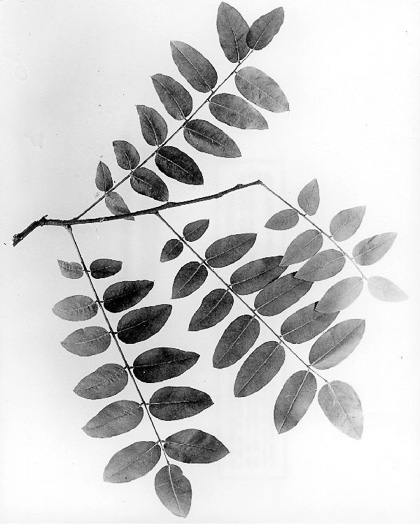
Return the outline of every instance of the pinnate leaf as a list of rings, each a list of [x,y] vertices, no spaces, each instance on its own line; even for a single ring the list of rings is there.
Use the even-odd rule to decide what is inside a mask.
[[[327,313],[323,313],[317,312],[315,308],[317,303],[312,303],[289,316],[283,323],[281,327],[281,333],[284,340],[294,344],[300,344],[308,341],[315,337],[325,330],[335,319],[339,312]]]
[[[356,276],[344,279],[335,284],[328,290],[317,304],[315,309],[319,312],[327,313],[340,311],[351,305],[359,296],[363,289],[363,278]]]
[[[111,343],[111,336],[108,331],[101,327],[96,326],[79,329],[69,335],[61,344],[67,351],[79,356],[92,356],[103,352],[107,350]]]
[[[282,256],[274,256],[259,259],[245,264],[234,272],[230,279],[233,291],[238,294],[243,295],[250,294],[260,290],[276,279],[286,270],[286,266],[279,266],[282,260]]]
[[[287,266],[293,264],[301,262],[313,256],[321,249],[323,242],[323,236],[317,229],[312,229],[301,233],[290,243],[283,257],[282,264]]]
[[[149,405],[149,409],[152,415],[157,418],[162,420],[169,421],[191,417],[199,413],[213,405],[213,402],[209,395],[202,391],[187,387],[172,387],[168,386],[160,389],[155,392],[150,399]]]
[[[201,219],[203,220],[198,220],[190,223],[185,226],[183,230],[183,236],[186,241],[191,242],[195,241],[201,238],[203,234],[207,231],[209,224],[209,219]]]
[[[136,378],[145,383],[153,383],[162,381],[176,377],[181,375],[189,369],[196,363],[200,356],[196,353],[183,351],[178,349],[165,347],[158,347],[144,352],[137,357],[133,364],[133,372]]]
[[[123,169],[128,170],[132,170],[136,168],[140,162],[140,156],[138,152],[134,146],[128,142],[119,140],[121,141],[114,141],[113,144],[114,151],[118,165]]]
[[[143,280],[139,280],[135,281],[123,281],[113,284],[106,289],[103,296],[104,306],[106,310],[114,313],[121,312],[137,304],[150,292],[154,285],[153,281]]]
[[[192,185],[199,185],[203,184],[203,178],[202,173],[193,159],[179,149],[172,146],[166,146],[159,148],[155,156],[155,161],[157,168],[165,174],[165,175],[182,183]]]
[[[348,239],[357,231],[361,224],[366,210],[366,206],[361,206],[343,210],[336,214],[331,221],[330,226],[330,232],[336,242],[344,241]]]
[[[265,225],[265,228],[276,230],[285,230],[290,229],[297,225],[299,220],[299,215],[297,211],[293,209],[287,209],[276,213],[269,219]]]
[[[336,428],[350,437],[356,439],[360,439],[363,431],[363,414],[360,399],[352,387],[347,383],[340,381],[333,381],[322,387],[317,398],[324,413],[330,421]]]
[[[95,316],[98,311],[98,305],[96,301],[87,296],[79,295],[68,297],[55,304],[53,308],[53,313],[64,320],[73,321],[85,321]]]
[[[122,317],[118,323],[117,328],[118,336],[121,341],[127,344],[133,344],[148,339],[160,331],[167,321],[171,313],[172,306],[167,304],[145,307],[130,311]]]
[[[291,376],[286,382],[281,391],[276,401],[274,411],[274,421],[276,429],[279,434],[289,431],[296,426],[306,413],[315,396],[317,387],[315,376],[310,371],[298,371]]]
[[[242,129],[254,129],[261,130],[268,129],[268,125],[263,115],[246,101],[242,99],[242,98],[232,94],[223,93],[221,94],[217,94],[210,99],[209,106],[210,111],[217,120],[228,125]]]
[[[106,438],[116,436],[128,432],[138,426],[143,417],[143,409],[141,405],[135,401],[121,400],[110,404],[103,409],[84,426],[83,430],[88,436],[96,438]]]
[[[192,492],[190,481],[183,475],[181,468],[173,464],[164,466],[156,475],[155,480],[155,489],[156,493],[163,505],[175,515],[183,518],[187,517],[191,506]]]
[[[221,369],[232,365],[242,358],[252,347],[259,336],[260,330],[260,325],[257,319],[250,315],[242,315],[231,322],[224,332],[216,347],[213,359],[213,367]]]
[[[142,133],[145,140],[150,146],[160,146],[166,139],[168,130],[166,122],[160,114],[153,108],[142,105],[137,105],[136,107],[139,117]]]
[[[312,367],[323,370],[331,368],[339,364],[351,354],[360,342],[363,336],[365,329],[365,321],[361,319],[352,319],[343,321],[332,327],[319,337],[312,346],[309,356],[309,361]]]
[[[266,286],[256,297],[254,302],[254,306],[258,313],[265,316],[271,316],[279,314],[297,302],[309,291],[312,286],[312,282],[297,279],[294,272],[281,277]]]
[[[130,184],[134,191],[140,194],[162,202],[168,201],[169,196],[169,192],[167,187],[160,177],[151,170],[143,167],[137,167],[130,176]]]
[[[193,107],[193,103],[192,98],[188,91],[179,83],[171,77],[163,74],[156,74],[151,77],[156,91],[167,112],[174,118],[178,120],[186,119],[191,112]]]
[[[214,268],[218,268],[227,266],[237,261],[245,255],[253,246],[256,240],[257,234],[251,233],[240,234],[230,235],[214,242],[208,247],[205,253],[205,257],[209,265]]]
[[[284,349],[279,342],[273,341],[264,343],[254,350],[246,360],[239,371],[234,384],[234,393],[235,397],[243,397],[251,395],[260,390],[270,382],[279,371],[284,362],[285,357],[285,353]]]
[[[376,298],[383,301],[395,302],[402,301],[407,299],[407,294],[391,281],[383,277],[378,276],[374,276],[369,278],[368,283],[368,289],[371,294]]]
[[[260,50],[267,46],[278,32],[284,20],[284,10],[280,7],[258,18],[252,25],[246,38],[246,42],[251,49]]]
[[[145,475],[153,469],[159,461],[161,454],[161,448],[157,443],[149,441],[140,441],[122,449],[113,456],[105,468],[103,477],[104,481],[114,483],[123,483],[135,480]]]
[[[215,289],[205,296],[200,306],[194,314],[189,325],[189,331],[197,331],[209,328],[214,326],[223,320],[229,313],[233,305],[233,297],[227,290],[221,289]]]
[[[188,121],[184,127],[184,137],[187,142],[198,151],[220,157],[231,158],[241,157],[241,153],[235,142],[225,133],[219,128],[207,121],[200,119],[196,119]]]
[[[238,90],[247,100],[264,109],[277,113],[289,111],[289,104],[285,95],[277,83],[270,77],[262,71],[252,66],[248,66],[243,68],[236,73],[235,78],[235,83]]]
[[[217,28],[220,44],[226,57],[230,62],[235,63],[243,59],[249,51],[249,48],[246,40],[249,29],[249,26],[240,13],[236,9],[225,2],[223,2],[219,5],[217,17]]]
[[[389,232],[373,236],[363,240],[356,245],[353,250],[353,257],[356,263],[363,266],[374,264],[382,258],[391,248],[397,234],[392,232]]]
[[[105,198],[105,204],[109,211],[114,215],[123,215],[131,212],[125,202],[123,198],[116,192],[109,192]],[[134,217],[130,216],[131,217],[123,217],[127,220],[135,221]]]
[[[128,375],[125,369],[120,364],[105,364],[81,380],[75,387],[74,392],[79,396],[84,398],[93,400],[107,398],[116,395],[124,389],[128,381]]]
[[[75,262],[66,262],[61,260],[57,260],[61,274],[66,278],[75,279],[81,278],[83,275],[83,267],[79,263]]]
[[[302,266],[296,275],[297,278],[310,281],[318,281],[327,279],[332,277],[339,273],[343,268],[345,264],[345,258],[342,252],[333,249],[329,249],[318,253],[314,256]]]
[[[208,271],[206,267],[200,263],[195,261],[193,261],[186,264],[180,269],[175,277],[172,289],[172,299],[176,299],[186,297],[198,290],[205,281],[208,275]]]
[[[312,216],[317,212],[320,201],[318,181],[314,179],[306,185],[300,192],[298,196],[298,203],[301,209],[308,215]]]
[[[160,262],[167,262],[176,258],[182,253],[184,246],[182,242],[177,239],[169,239],[165,244],[162,250],[160,258]]]
[[[214,436],[197,429],[187,429],[176,433],[166,438],[164,446],[166,452],[169,457],[175,460],[185,463],[211,463],[220,460],[228,454],[229,450]]]
[[[190,84],[196,90],[203,93],[211,91],[217,85],[217,73],[212,65],[199,51],[185,43],[178,41],[171,41],[171,47],[172,57],[180,73]]]
[[[109,167],[104,163],[101,160],[98,164],[96,172],[95,183],[98,190],[106,192],[110,190],[113,186],[113,182],[111,173]]]
[[[109,259],[96,259],[90,264],[90,268],[91,276],[96,279],[106,278],[114,275],[118,273],[122,268],[122,261],[120,261]]]

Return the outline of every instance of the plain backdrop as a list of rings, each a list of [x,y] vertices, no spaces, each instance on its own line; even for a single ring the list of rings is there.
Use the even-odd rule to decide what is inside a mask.
[[[241,159],[222,159],[196,152],[178,136],[172,142],[197,160],[206,180],[203,187],[188,187],[166,178],[172,201],[198,197],[260,178],[294,204],[302,186],[317,177],[322,201],[315,220],[326,229],[332,216],[343,209],[364,204],[368,207],[362,227],[344,246],[349,252],[360,239],[387,231],[399,232],[391,252],[365,273],[391,278],[410,295],[406,303],[379,303],[366,292],[338,319],[366,318],[366,333],[355,353],[336,368],[325,372],[325,377],[350,382],[362,400],[365,419],[364,437],[356,442],[333,428],[315,401],[297,428],[279,437],[273,428],[273,405],[287,377],[301,367],[291,354],[277,377],[264,389],[250,398],[234,399],[233,385],[240,363],[224,371],[212,368],[212,352],[232,316],[208,331],[188,332],[188,322],[206,293],[221,285],[210,275],[202,289],[184,300],[170,301],[172,281],[180,266],[195,258],[187,250],[175,261],[159,264],[161,247],[172,235],[155,217],[73,228],[87,262],[104,256],[123,260],[123,271],[113,279],[97,282],[99,293],[118,279],[153,279],[156,285],[142,305],[171,302],[174,312],[163,330],[150,341],[125,348],[130,361],[143,351],[161,345],[199,352],[202,357],[192,370],[169,383],[204,389],[214,399],[214,406],[189,420],[157,423],[163,437],[185,428],[200,428],[218,437],[231,451],[222,461],[208,465],[180,465],[193,486],[193,504],[188,522],[414,522],[420,520],[419,299],[418,272],[420,88],[420,2],[379,0],[284,0],[285,23],[271,44],[247,61],[278,81],[290,101],[290,113],[274,114],[264,111],[270,130],[244,131],[217,124],[235,140],[243,153]],[[0,519],[5,522],[180,522],[160,504],[154,492],[153,473],[129,484],[107,484],[102,481],[103,468],[114,453],[133,442],[155,437],[146,418],[134,432],[103,440],[88,438],[80,428],[110,401],[87,401],[71,392],[80,379],[105,362],[119,362],[115,348],[92,358],[79,358],[65,351],[59,342],[82,324],[64,322],[52,314],[51,307],[66,296],[91,293],[86,279],[66,280],[59,273],[57,259],[78,260],[68,234],[61,228],[40,228],[14,249],[10,237],[46,213],[51,218],[70,218],[81,212],[99,195],[93,182],[99,159],[108,164],[116,181],[125,176],[113,157],[112,140],[126,140],[136,145],[143,159],[153,150],[142,140],[135,104],[154,106],[165,117],[172,132],[177,126],[161,105],[149,77],[156,73],[169,74],[187,86],[171,60],[169,40],[182,40],[199,49],[215,66],[221,80],[232,70],[219,45],[215,22],[219,3],[215,0],[11,1],[0,2],[0,82],[1,206]],[[179,231],[189,221],[210,218],[210,229],[194,246],[201,254],[215,239],[238,232],[258,232],[257,244],[238,265],[263,256],[282,254],[293,237],[307,226],[283,233],[264,229],[265,221],[284,206],[261,188],[252,188],[210,202],[165,212],[165,216]],[[232,1],[249,23],[279,5],[277,1]],[[127,183],[120,190],[131,210],[153,206],[154,202],[133,192]],[[318,299],[333,281],[318,282],[299,306]],[[108,214],[103,203],[90,213],[91,217]],[[297,347],[298,354],[307,359],[310,343]],[[276,331],[286,315],[269,319]],[[135,399],[132,386],[117,397]],[[233,78],[225,86],[226,92],[235,93]],[[238,302],[233,309],[238,316],[246,312]],[[147,398],[158,386],[144,385]],[[356,274],[348,263],[342,276]],[[271,339],[262,329],[258,343]],[[198,117],[211,119],[208,107]],[[233,268],[220,271],[227,280]],[[193,93],[195,105],[204,95]]]

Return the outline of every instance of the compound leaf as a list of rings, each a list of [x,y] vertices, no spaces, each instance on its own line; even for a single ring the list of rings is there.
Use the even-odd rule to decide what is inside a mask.
[[[141,405],[135,401],[121,400],[110,404],[103,409],[84,426],[83,430],[88,436],[96,438],[106,438],[116,436],[128,432],[137,427],[142,420],[144,411]]]
[[[219,37],[219,42],[226,57],[230,62],[235,63],[243,59],[249,51],[249,48],[246,40],[249,29],[249,26],[240,13],[235,8],[224,2],[219,5],[217,17],[217,29]]]
[[[83,275],[83,267],[79,263],[75,262],[66,262],[61,260],[57,260],[61,274],[66,278],[75,279],[81,278]]]
[[[68,297],[55,304],[53,308],[53,313],[62,319],[70,321],[85,321],[95,316],[98,311],[98,306],[97,302],[88,296],[80,295],[77,295]]]
[[[163,180],[150,169],[142,167],[137,167],[130,176],[130,184],[134,191],[140,194],[162,202],[168,201],[169,196],[169,192],[167,187]]]
[[[175,460],[186,463],[211,463],[220,460],[228,454],[229,450],[214,436],[197,429],[186,429],[172,435],[165,439],[164,449],[169,457]]]
[[[215,289],[205,296],[200,306],[194,314],[189,325],[189,331],[197,331],[209,328],[216,325],[228,315],[233,305],[233,298],[229,291],[222,289]]]
[[[327,291],[315,307],[318,312],[328,313],[340,311],[351,305],[359,296],[363,289],[363,278],[356,276],[341,280],[330,288]]]
[[[82,379],[75,387],[74,392],[79,396],[84,398],[93,400],[107,398],[116,395],[124,389],[128,381],[128,375],[126,370],[119,364],[105,364],[92,373]]]
[[[106,192],[110,190],[113,186],[113,182],[111,173],[109,167],[104,163],[101,160],[98,164],[96,172],[95,183],[98,190]]]
[[[278,32],[284,20],[284,10],[280,7],[258,18],[251,26],[246,38],[247,45],[252,49],[256,50],[260,50],[267,46]]]
[[[186,241],[191,242],[195,241],[201,238],[208,228],[209,224],[209,219],[201,219],[203,220],[198,220],[190,223],[185,226],[183,230],[183,236]]]
[[[284,385],[276,401],[274,411],[274,421],[276,429],[279,434],[289,431],[296,426],[306,413],[316,393],[317,386],[315,377],[310,371],[298,371],[289,378]]]
[[[123,198],[116,192],[108,192],[105,198],[105,204],[109,211],[114,215],[123,215],[131,212],[125,202]],[[130,216],[131,217],[123,217],[127,220],[135,221],[134,217]]]
[[[300,300],[310,289],[313,283],[309,281],[305,281],[295,278],[295,272],[281,277],[268,285],[262,290],[257,295],[254,302],[254,306],[258,313],[265,316],[271,316],[279,314]]]
[[[185,140],[198,151],[220,157],[229,158],[236,158],[241,156],[241,152],[235,142],[225,133],[219,128],[207,121],[199,119],[187,121],[183,131]]]
[[[366,206],[361,206],[343,210],[336,214],[331,221],[330,226],[330,231],[334,240],[340,242],[348,239],[357,231],[361,224],[366,210]]]
[[[330,278],[339,273],[343,268],[345,264],[345,258],[342,252],[333,249],[329,249],[318,253],[314,256],[302,266],[296,275],[297,278],[310,281],[318,281]]]
[[[275,81],[262,71],[252,66],[248,66],[243,68],[235,74],[235,83],[238,90],[247,100],[262,108],[272,112],[280,113],[281,112],[289,111],[289,104],[285,95],[279,86]]]
[[[137,304],[150,292],[154,285],[153,281],[143,280],[139,280],[135,281],[123,281],[113,284],[106,289],[103,296],[104,306],[106,310],[114,313],[121,312]]]
[[[178,466],[170,464],[165,466],[156,474],[155,481],[155,491],[162,504],[175,515],[183,518],[187,517],[191,506],[192,492],[191,485],[188,479],[183,474],[182,470]]]
[[[318,181],[314,179],[306,185],[300,192],[298,196],[298,203],[301,209],[308,215],[312,216],[317,212],[320,201]]]
[[[165,174],[165,175],[182,183],[192,185],[199,185],[203,184],[203,177],[201,172],[194,160],[177,148],[170,146],[160,147],[155,156],[155,161],[157,168]]]
[[[190,295],[201,287],[201,286],[205,281],[208,275],[208,271],[206,267],[198,262],[194,261],[186,264],[180,269],[175,277],[172,289],[172,299],[176,299],[186,297]]]
[[[122,449],[113,456],[105,468],[103,476],[104,481],[114,483],[125,483],[139,478],[145,475],[153,469],[160,459],[161,453],[161,448],[158,443],[150,441],[140,441]]]
[[[172,306],[167,304],[145,307],[135,310],[129,312],[122,317],[118,323],[117,328],[118,336],[121,341],[128,344],[133,344],[148,339],[160,331],[167,321],[171,313]]]
[[[270,382],[279,371],[284,362],[285,357],[285,353],[284,349],[279,342],[273,341],[269,341],[256,348],[245,361],[242,366],[237,375],[234,386],[234,393],[235,397],[243,397],[251,395],[260,390]]]
[[[169,239],[165,244],[162,250],[160,258],[160,262],[167,262],[176,258],[182,253],[184,246],[182,242],[177,239]]]
[[[321,370],[328,369],[337,365],[349,356],[354,350],[362,339],[365,329],[365,321],[361,319],[352,319],[343,321],[332,327],[319,337],[312,346],[309,356],[309,361],[312,366]]]
[[[132,170],[136,168],[140,162],[140,156],[137,150],[133,145],[126,141],[114,141],[113,144],[114,151],[118,165],[123,169],[128,170]]]
[[[96,259],[90,264],[90,268],[91,276],[96,279],[106,278],[114,275],[118,273],[122,268],[122,262],[120,261],[109,259]]]
[[[167,112],[174,118],[178,120],[186,119],[191,112],[193,107],[193,103],[192,98],[188,91],[179,83],[171,77],[163,74],[156,74],[151,77],[156,91]]]
[[[232,94],[223,93],[221,94],[217,94],[210,99],[209,104],[210,111],[217,120],[228,125],[242,129],[254,129],[261,130],[268,129],[268,125],[267,122],[261,113],[240,97]]]
[[[137,105],[136,107],[139,117],[142,133],[145,140],[150,146],[160,146],[166,139],[168,130],[166,122],[160,114],[153,108],[142,105]]]
[[[162,420],[169,421],[191,417],[199,413],[213,405],[213,402],[209,395],[202,391],[193,388],[185,387],[174,387],[168,386],[160,389],[155,392],[150,399],[149,405],[149,409],[152,415],[157,418]]]
[[[216,347],[213,358],[213,367],[221,369],[232,365],[242,358],[253,346],[259,335],[260,329],[260,325],[257,319],[250,315],[242,315],[231,322],[224,332]]]
[[[281,264],[286,266],[301,262],[313,256],[321,249],[323,242],[323,236],[317,229],[312,229],[301,233],[292,241],[286,250]]]
[[[230,278],[230,282],[232,286],[232,290],[236,293],[242,295],[250,294],[260,290],[280,276],[288,267],[280,266],[282,260],[282,256],[274,256],[259,259],[245,264],[234,272]]]
[[[253,246],[256,240],[257,234],[253,233],[240,234],[230,235],[214,242],[208,247],[205,253],[205,257],[209,265],[214,268],[218,268],[227,266],[237,261],[245,255]]]
[[[363,431],[363,414],[360,399],[352,387],[347,383],[340,381],[333,381],[322,387],[317,398],[324,413],[330,421],[336,428],[350,437],[356,439],[360,439]]]
[[[392,232],[389,232],[373,236],[363,240],[356,245],[353,250],[353,257],[355,262],[359,265],[365,266],[373,264],[380,260],[391,248],[397,234]]]
[[[285,209],[275,214],[269,219],[265,225],[265,228],[276,230],[285,230],[290,229],[297,225],[299,220],[299,215],[297,210],[291,209]]]
[[[69,335],[61,344],[67,351],[79,356],[92,356],[103,352],[107,350],[111,343],[111,336],[109,332],[103,328],[98,326],[93,326],[79,329]]]
[[[196,353],[183,351],[175,348],[159,347],[144,352],[137,357],[133,364],[133,372],[136,378],[145,383],[152,383],[159,382],[176,377],[181,375],[189,369],[196,363],[200,356]]]
[[[317,312],[315,308],[317,303],[312,303],[289,316],[283,323],[281,327],[281,333],[284,340],[294,344],[300,344],[308,341],[315,337],[325,330],[335,319],[340,312],[326,313]]]
[[[369,278],[368,283],[368,289],[371,294],[376,298],[383,301],[396,302],[406,300],[408,296],[406,293],[390,280],[383,277],[375,276]]]
[[[212,65],[199,51],[185,43],[178,41],[171,41],[171,47],[172,57],[180,73],[190,84],[196,90],[203,93],[211,91],[217,85],[217,73]]]

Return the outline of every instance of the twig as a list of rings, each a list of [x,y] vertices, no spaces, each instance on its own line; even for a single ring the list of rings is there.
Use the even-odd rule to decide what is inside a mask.
[[[38,227],[43,226],[59,226],[63,227],[70,226],[114,221],[143,215],[154,214],[159,211],[172,208],[193,204],[220,198],[230,193],[253,186],[262,185],[260,179],[252,182],[244,184],[238,184],[232,187],[217,193],[206,196],[188,200],[175,202],[168,202],[159,206],[142,210],[119,215],[100,217],[89,219],[72,219],[68,220],[54,219],[46,219],[47,215],[32,223],[21,232],[13,236],[13,246],[15,246],[23,240],[28,235]]]

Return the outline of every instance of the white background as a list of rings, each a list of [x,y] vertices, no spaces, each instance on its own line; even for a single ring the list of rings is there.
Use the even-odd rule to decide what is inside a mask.
[[[146,349],[164,344],[201,353],[197,367],[170,383],[203,389],[211,395],[216,405],[190,420],[166,423],[157,421],[163,437],[184,428],[196,427],[216,435],[232,452],[221,461],[210,465],[181,465],[193,487],[193,505],[188,522],[411,522],[420,520],[419,373],[418,199],[420,110],[420,1],[284,1],[285,23],[269,47],[252,55],[248,64],[260,68],[279,83],[289,99],[291,112],[283,115],[264,113],[269,123],[269,131],[242,131],[219,124],[240,145],[241,159],[220,159],[193,151],[178,135],[173,143],[195,158],[205,177],[204,187],[188,187],[167,179],[172,201],[197,197],[260,178],[293,203],[304,184],[317,177],[321,190],[321,207],[315,219],[326,229],[332,216],[341,209],[364,204],[368,207],[361,230],[344,245],[349,251],[360,239],[391,230],[399,233],[391,252],[366,274],[389,277],[410,294],[409,301],[394,304],[378,302],[367,293],[338,318],[366,317],[367,329],[361,344],[350,358],[324,375],[349,382],[357,391],[364,407],[365,427],[362,441],[355,441],[334,429],[315,402],[296,429],[278,437],[272,421],[273,404],[286,378],[300,366],[291,355],[280,373],[265,389],[249,398],[235,400],[231,389],[240,363],[220,371],[211,367],[212,352],[228,321],[204,332],[187,333],[188,321],[207,291],[220,286],[213,276],[190,298],[172,302],[174,312],[164,329],[150,341],[126,349],[130,360]],[[169,40],[182,40],[199,49],[215,66],[222,80],[232,68],[220,49],[215,24],[218,1],[82,1],[3,1],[0,5],[1,161],[1,320],[0,406],[1,422],[0,473],[0,519],[6,522],[178,522],[154,496],[153,473],[132,483],[119,485],[102,483],[102,470],[114,452],[136,441],[154,439],[147,419],[133,432],[107,440],[89,439],[80,428],[110,401],[87,401],[71,392],[81,378],[106,362],[119,361],[114,347],[99,356],[83,359],[66,352],[58,343],[79,326],[55,318],[50,308],[65,296],[90,293],[86,279],[71,281],[60,276],[56,259],[78,260],[67,233],[61,228],[40,228],[14,249],[10,246],[11,235],[45,214],[52,218],[71,218],[87,207],[97,195],[93,179],[100,158],[109,165],[116,181],[124,176],[114,160],[111,141],[122,139],[134,143],[144,158],[152,150],[142,140],[135,104],[152,105],[164,115],[172,132],[177,124],[164,112],[149,77],[164,72],[184,83],[170,57]],[[186,250],[178,260],[162,265],[158,262],[161,248],[171,234],[152,216],[129,221],[74,228],[87,262],[99,257],[121,258],[124,265],[118,279],[152,279],[156,285],[143,304],[168,303],[173,279],[180,266],[193,258]],[[194,247],[203,253],[212,241],[227,234],[250,231],[259,232],[257,244],[241,263],[263,256],[280,254],[304,225],[285,233],[263,230],[267,218],[284,207],[260,188],[235,193],[222,200],[166,212],[165,217],[180,230],[188,221],[210,217],[210,229]],[[279,5],[275,0],[254,1],[233,2],[249,23]],[[153,202],[132,192],[126,184],[121,192],[132,210],[150,207]],[[318,298],[333,282],[317,283],[300,306]],[[102,203],[89,216],[108,214]],[[117,398],[135,398],[131,386]],[[97,283],[100,293],[117,278]],[[285,316],[269,320],[277,330]],[[306,358],[310,343],[297,349]],[[145,385],[146,398],[157,386]],[[198,117],[211,118],[206,107]],[[232,79],[225,90],[235,93]],[[234,311],[239,315],[245,313],[238,303]],[[262,331],[259,344],[270,337]],[[355,275],[348,264],[345,275]],[[228,279],[231,269],[220,272]]]

